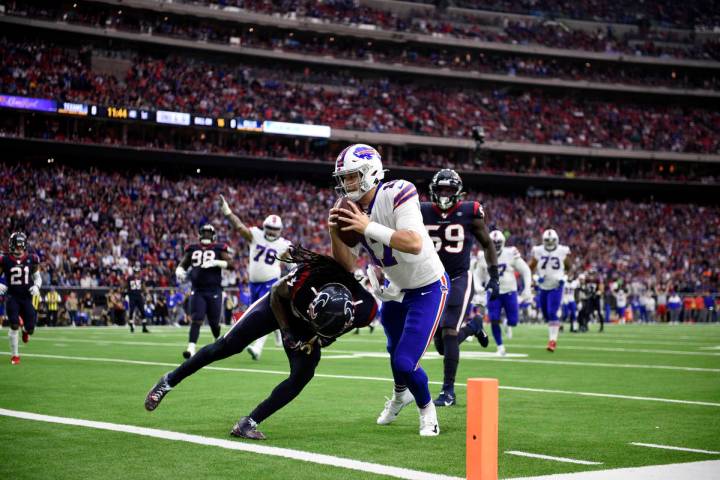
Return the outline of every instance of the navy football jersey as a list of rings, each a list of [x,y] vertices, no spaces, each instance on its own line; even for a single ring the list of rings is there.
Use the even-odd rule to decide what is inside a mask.
[[[431,202],[421,202],[421,210],[424,223],[429,234],[435,245],[436,250],[450,278],[454,278],[468,271],[470,267],[470,258],[474,240],[474,235],[472,231],[472,224],[474,219],[484,219],[484,212],[480,204],[474,201],[462,201],[444,212]]]
[[[5,282],[8,288],[8,295],[17,298],[30,298],[29,288],[33,285],[33,272],[39,264],[39,257],[36,255],[26,254],[20,257],[16,257],[8,254],[0,254],[0,264],[5,278]]]
[[[313,276],[310,273],[310,267],[302,266],[297,268],[288,274],[287,281],[290,291],[289,307],[293,314],[290,319],[292,331],[306,340],[315,335],[310,327],[310,321],[308,317],[308,309],[317,294],[312,290],[319,291],[328,280],[317,275]],[[354,302],[361,302],[356,304],[352,325],[346,326],[345,331],[355,328],[359,328],[369,325],[375,317],[377,310],[377,304],[374,297],[355,280],[345,285],[351,292]]]
[[[190,257],[190,277],[193,290],[199,290],[218,289],[222,288],[221,277],[221,267],[201,268],[202,264],[207,261],[221,259],[221,252],[230,252],[229,245],[222,243],[214,243],[206,244],[197,243],[186,246],[185,251]]]
[[[143,293],[143,283],[142,278],[137,274],[133,273],[128,276],[127,281],[127,292],[128,296],[135,297],[142,297]]]

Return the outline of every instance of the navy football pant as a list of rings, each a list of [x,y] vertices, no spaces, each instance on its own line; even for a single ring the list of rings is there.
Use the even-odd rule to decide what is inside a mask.
[[[222,312],[222,290],[218,289],[216,290],[198,291],[194,291],[190,298],[191,320],[189,339],[190,342],[197,343],[199,336],[200,329],[206,316],[214,338],[217,339],[220,334],[220,320]]]
[[[32,300],[30,297],[26,298],[16,298],[12,296],[8,296],[6,302],[6,311],[9,323],[12,330],[17,330],[19,327],[20,318],[22,318],[24,326],[24,330],[31,334],[35,331],[34,330],[37,318],[37,314],[32,305]]]
[[[268,294],[250,307],[226,334],[213,343],[205,346],[192,357],[168,374],[168,381],[171,386],[177,385],[185,378],[193,374],[203,367],[216,361],[224,359],[241,352],[253,341],[277,329],[278,325],[271,308]],[[271,394],[254,409],[250,416],[258,424],[286,405],[296,397],[312,379],[321,355],[320,348],[313,348],[310,354],[298,351],[290,351],[286,347],[285,351],[290,363],[290,376],[275,387]],[[245,386],[252,388],[252,384],[248,382]]]

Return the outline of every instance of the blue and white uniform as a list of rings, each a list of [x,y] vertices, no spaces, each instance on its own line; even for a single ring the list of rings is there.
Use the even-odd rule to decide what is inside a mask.
[[[558,315],[561,304],[564,282],[565,272],[564,263],[565,259],[570,253],[570,248],[564,245],[559,245],[552,250],[547,250],[544,245],[537,245],[532,248],[532,256],[537,260],[537,267],[536,271],[538,275],[537,283],[539,290],[539,305],[545,321],[549,323],[559,323]]]
[[[422,237],[422,250],[418,255],[396,251],[388,246],[367,237],[362,238],[361,243],[369,255],[374,265],[381,267],[387,280],[399,291],[396,301],[384,301],[382,308],[382,322],[387,338],[387,349],[390,354],[392,371],[396,385],[406,385],[413,395],[418,406],[422,408],[431,402],[427,376],[419,363],[433,337],[442,317],[448,295],[449,279],[432,241],[424,225],[416,188],[411,182],[397,180],[379,184],[368,209],[370,220],[395,230],[411,230]],[[359,244],[354,249],[354,253],[359,254]]]

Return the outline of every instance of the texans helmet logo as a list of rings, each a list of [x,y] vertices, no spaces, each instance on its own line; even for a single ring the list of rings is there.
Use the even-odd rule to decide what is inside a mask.
[[[348,319],[345,323],[343,329],[344,330],[352,326],[354,319],[354,305],[352,301],[346,301],[344,307],[344,314]]]
[[[316,319],[318,314],[319,313],[315,310],[319,307],[325,306],[328,302],[330,297],[328,293],[321,292],[314,298],[313,302],[309,305],[308,313],[311,319]]]
[[[370,147],[362,146],[355,149],[353,153],[354,156],[365,160],[369,160],[377,156],[376,150]]]

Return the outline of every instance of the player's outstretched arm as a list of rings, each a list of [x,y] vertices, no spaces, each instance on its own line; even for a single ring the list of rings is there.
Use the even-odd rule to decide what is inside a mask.
[[[287,282],[288,277],[286,276],[274,283],[270,291],[270,306],[281,331],[283,343],[286,347],[292,350],[297,350],[303,346],[303,342],[295,338],[290,328],[290,321],[289,319],[291,314],[284,305],[283,301],[290,300],[290,287]]]
[[[484,252],[489,279],[486,285],[486,289],[490,294],[490,299],[495,299],[499,294],[499,276],[497,256],[498,254],[491,240],[483,217],[473,218],[472,229],[474,235],[482,247]]]
[[[233,227],[240,232],[241,236],[247,241],[252,241],[252,234],[249,228],[242,222],[238,216],[233,213],[223,195],[219,195],[219,202],[220,208],[223,214],[228,220]]]
[[[564,260],[564,268],[567,275],[571,275],[571,272],[570,272],[572,264],[571,259],[571,255],[568,253]]]

